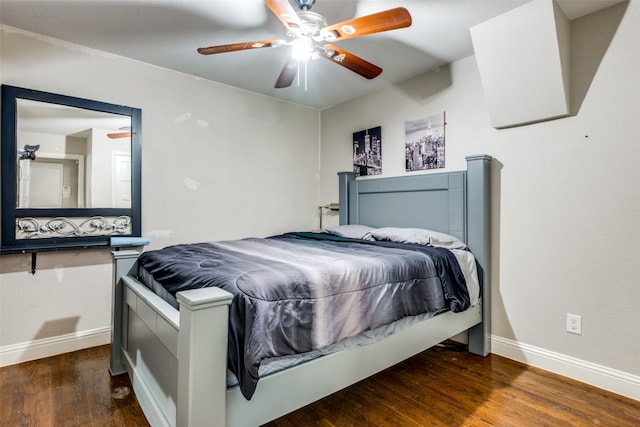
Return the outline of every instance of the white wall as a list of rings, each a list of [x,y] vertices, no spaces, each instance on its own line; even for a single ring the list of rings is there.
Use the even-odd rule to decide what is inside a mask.
[[[322,112],[321,202],[337,200],[337,171],[351,169],[352,132],[382,125],[383,176],[404,175],[404,120],[446,111],[446,171],[465,168],[464,156],[483,153],[492,155],[493,258],[492,273],[494,351],[533,363],[640,399],[640,278],[637,267],[640,260],[640,142],[638,138],[640,106],[640,2],[629,2],[572,22],[572,50],[575,116],[501,131],[491,127],[474,56],[439,70]],[[565,313],[582,315],[582,336],[565,333]]]
[[[319,114],[317,110],[305,108],[171,71],[4,27],[0,33],[1,83],[142,108],[142,187],[143,235],[151,239],[151,249],[177,243],[270,235],[293,230],[309,230],[317,226],[317,191]],[[30,255],[3,255],[0,259],[0,363],[5,364],[89,345],[105,343],[109,341],[111,268],[108,249],[37,254],[37,274],[30,275]]]

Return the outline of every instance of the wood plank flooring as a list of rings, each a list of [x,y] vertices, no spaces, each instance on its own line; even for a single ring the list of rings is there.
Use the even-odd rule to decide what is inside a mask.
[[[494,355],[484,358],[469,354],[458,346],[451,345],[431,349],[381,373],[270,423],[267,427],[318,426],[328,427],[367,426],[581,426],[640,426],[640,402],[617,395]],[[127,375],[110,378],[108,371],[109,346],[101,346],[31,362],[0,368],[0,426],[149,426],[136,400]]]

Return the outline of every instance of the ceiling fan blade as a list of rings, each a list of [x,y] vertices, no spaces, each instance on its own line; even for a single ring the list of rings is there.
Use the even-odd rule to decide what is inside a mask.
[[[285,65],[278,78],[275,85],[275,88],[283,88],[291,86],[292,83],[297,73],[298,66],[297,61],[291,60]]]
[[[381,74],[383,70],[379,67],[349,52],[332,45],[324,45],[319,51],[322,56],[333,61],[338,64],[368,79],[372,79]]]
[[[248,42],[237,43],[198,48],[197,52],[203,55],[207,55],[253,49],[276,47],[286,44],[286,40],[275,39],[277,40],[268,40]]]
[[[132,133],[129,131],[126,132],[112,133],[107,134],[108,137],[112,139],[120,138],[124,138],[131,137]]]
[[[296,12],[288,0],[265,0],[265,4],[268,6],[278,19],[282,22],[284,26],[290,29],[297,29],[301,27],[302,23]]]
[[[408,10],[402,7],[398,7],[393,9],[357,18],[328,26],[322,29],[322,33],[326,41],[342,40],[406,27],[412,25],[412,19]]]

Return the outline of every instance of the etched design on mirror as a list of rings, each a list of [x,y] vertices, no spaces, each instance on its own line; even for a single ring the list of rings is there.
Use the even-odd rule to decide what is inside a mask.
[[[32,239],[52,237],[73,237],[95,235],[102,235],[123,234],[130,233],[131,218],[127,216],[121,216],[111,219],[99,216],[96,216],[82,220],[78,223],[70,218],[59,217],[47,219],[27,217],[18,219],[17,224],[18,232],[17,239]]]

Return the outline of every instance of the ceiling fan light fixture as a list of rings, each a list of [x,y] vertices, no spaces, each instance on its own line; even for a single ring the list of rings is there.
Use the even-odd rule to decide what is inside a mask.
[[[314,46],[313,41],[309,38],[300,38],[294,41],[292,45],[292,49],[291,54],[293,58],[299,61],[307,61],[312,58],[314,51]]]

